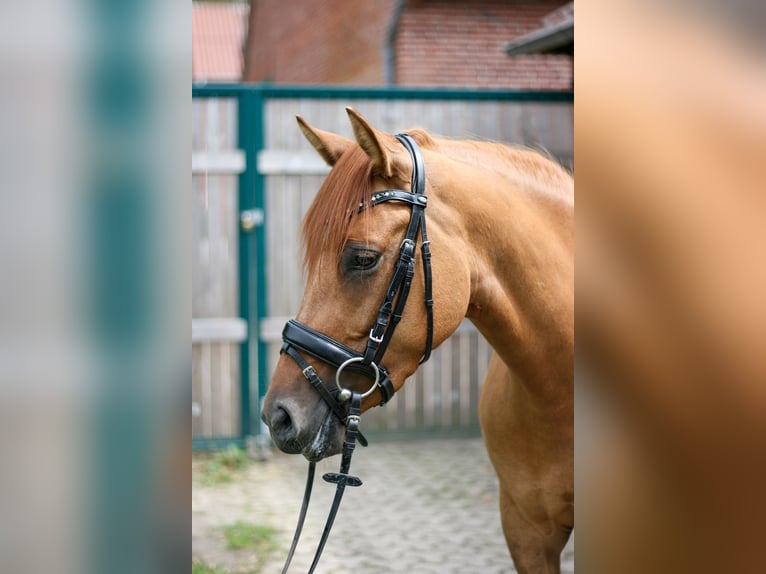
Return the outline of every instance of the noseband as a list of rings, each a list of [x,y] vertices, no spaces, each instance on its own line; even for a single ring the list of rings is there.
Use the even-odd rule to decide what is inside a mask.
[[[412,137],[407,134],[399,134],[395,137],[404,145],[412,159],[411,191],[396,189],[387,189],[374,193],[370,200],[370,207],[389,201],[403,202],[411,206],[410,220],[384,297],[362,353],[293,319],[288,321],[282,333],[283,341],[281,351],[295,360],[305,377],[347,429],[343,447],[340,472],[324,474],[324,480],[337,484],[335,498],[309,573],[313,572],[318,562],[338,510],[345,486],[361,486],[360,478],[348,474],[351,458],[357,438],[364,447],[368,443],[358,430],[362,399],[370,395],[377,389],[381,397],[379,406],[386,404],[394,395],[395,390],[388,371],[381,363],[402,315],[410,290],[414,275],[416,246],[419,232],[421,237],[427,330],[424,352],[420,360],[421,365],[430,357],[433,340],[433,306],[430,244],[427,238],[425,212],[427,201],[425,193],[425,166],[421,151]],[[310,497],[316,463],[310,462],[304,498],[296,530],[283,572],[286,573],[298,542]],[[341,386],[340,375],[345,370],[362,374],[373,382],[364,393],[358,393]],[[335,388],[328,388],[301,353],[308,355],[336,368]],[[363,202],[359,207],[360,212],[365,207]]]

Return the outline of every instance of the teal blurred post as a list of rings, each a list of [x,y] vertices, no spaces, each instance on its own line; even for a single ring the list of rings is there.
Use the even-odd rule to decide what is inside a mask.
[[[254,87],[243,87],[239,92],[239,145],[245,154],[246,170],[240,175],[239,186],[240,211],[253,210],[261,215],[253,231],[247,231],[240,226],[240,307],[242,315],[248,324],[248,339],[242,346],[242,433],[245,438],[255,437],[255,447],[262,447],[264,443],[260,413],[262,399],[265,394],[268,380],[267,348],[260,335],[260,321],[266,314],[267,303],[266,270],[266,251],[264,181],[257,168],[258,152],[263,149],[264,117],[262,89]]]
[[[188,224],[178,226],[178,219],[188,219],[190,172],[188,165],[190,102],[187,89],[180,94],[171,82],[181,75],[161,66],[185,63],[161,52],[162,40],[173,35],[163,27],[160,34],[150,33],[158,17],[150,2],[91,1],[86,19],[88,50],[84,66],[81,108],[85,134],[82,224],[78,230],[84,265],[82,307],[85,311],[94,392],[87,436],[90,471],[82,486],[88,500],[89,572],[127,574],[169,571],[168,559],[181,557],[174,520],[187,523],[189,515],[181,513],[181,500],[188,511],[188,446],[185,441],[189,417],[190,364],[187,323],[178,323],[179,312],[190,316],[189,280],[183,254],[173,250]],[[180,180],[176,177],[182,156],[184,172]]]

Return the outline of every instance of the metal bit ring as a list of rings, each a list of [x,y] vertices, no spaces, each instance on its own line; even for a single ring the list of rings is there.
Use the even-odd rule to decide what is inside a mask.
[[[343,387],[340,382],[340,373],[349,365],[358,362],[364,361],[364,357],[352,357],[341,364],[338,368],[336,372],[335,382],[338,389],[342,394],[348,390]],[[365,399],[367,396],[371,395],[378,385],[380,377],[379,369],[375,363],[371,362],[370,364],[375,372],[375,380],[369,389],[360,396]]]

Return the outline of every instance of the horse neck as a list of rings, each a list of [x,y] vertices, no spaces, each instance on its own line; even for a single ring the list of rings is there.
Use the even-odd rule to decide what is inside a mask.
[[[525,382],[543,392],[559,394],[562,380],[571,380],[573,373],[573,183],[570,176],[558,165],[529,150],[516,150],[488,144],[475,144],[468,149],[452,143],[455,160],[445,157],[428,172],[440,202],[448,211],[451,225],[458,221],[463,249],[471,267],[471,299],[467,314],[507,365]]]

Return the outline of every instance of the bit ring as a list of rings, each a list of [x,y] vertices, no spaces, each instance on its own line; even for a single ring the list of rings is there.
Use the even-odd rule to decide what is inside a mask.
[[[341,364],[336,371],[335,382],[338,389],[342,394],[346,389],[340,384],[340,374],[345,368],[351,364],[364,361],[364,357],[352,357]],[[375,380],[369,389],[361,395],[361,398],[365,398],[370,395],[378,386],[380,378],[380,373],[377,365],[373,362],[370,363],[375,373]]]

